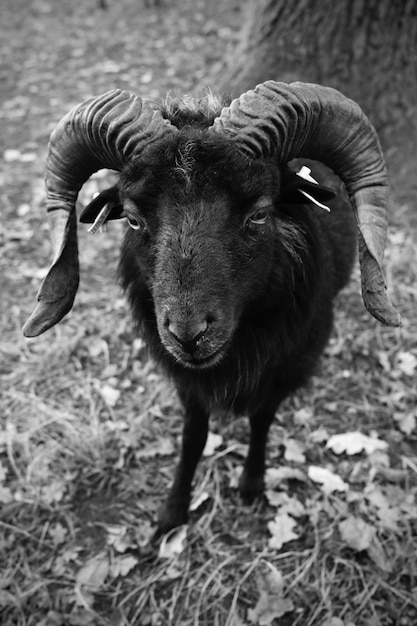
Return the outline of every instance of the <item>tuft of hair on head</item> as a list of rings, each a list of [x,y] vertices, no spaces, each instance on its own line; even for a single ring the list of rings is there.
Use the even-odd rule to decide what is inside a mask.
[[[193,167],[195,162],[194,154],[195,144],[192,140],[186,142],[184,146],[180,149],[176,157],[175,162],[175,170],[184,180],[188,188],[191,184],[193,171]]]
[[[227,103],[219,96],[207,88],[202,96],[197,97],[187,94],[175,94],[169,93],[159,105],[160,110],[164,118],[169,119],[172,124],[178,128],[182,128],[186,126],[190,126],[206,128],[212,125],[216,117],[218,117],[222,109]]]

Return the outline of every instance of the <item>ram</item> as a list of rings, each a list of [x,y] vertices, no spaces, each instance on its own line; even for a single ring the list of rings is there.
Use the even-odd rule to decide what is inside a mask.
[[[152,354],[175,383],[184,406],[185,420],[181,455],[171,491],[159,514],[158,526],[161,532],[186,522],[193,476],[206,441],[210,411],[217,407],[249,416],[251,430],[249,448],[240,484],[241,495],[249,501],[262,492],[268,430],[280,402],[309,380],[331,332],[334,297],[349,279],[358,240],[364,302],[371,314],[387,325],[400,325],[400,317],[388,298],[381,267],[385,242],[388,187],[383,156],[374,128],[357,104],[331,88],[301,83],[287,84],[267,81],[223,107],[212,95],[198,101],[188,97],[156,106],[118,89],[85,101],[64,117],[51,136],[46,169],[47,206],[54,248],[54,261],[38,295],[39,304],[23,329],[26,336],[37,336],[61,320],[72,307],[79,280],[75,204],[80,188],[93,172],[106,167],[120,172],[118,184],[94,199],[82,214],[81,221],[93,223],[92,232],[109,219],[126,218],[128,226],[121,248],[120,273],[122,284],[128,295],[134,318]]]

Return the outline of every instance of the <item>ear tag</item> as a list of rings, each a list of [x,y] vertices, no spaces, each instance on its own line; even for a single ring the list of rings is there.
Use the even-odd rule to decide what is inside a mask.
[[[111,207],[109,205],[105,205],[100,211],[97,216],[93,224],[88,228],[88,232],[92,235],[95,235],[99,229],[101,229],[105,223],[111,211]]]
[[[306,192],[302,190],[299,190],[299,192],[303,195],[311,202],[317,206],[327,211],[327,212],[331,212],[330,208],[320,202],[312,196]]]
[[[318,184],[318,180],[317,182],[311,175],[311,169],[306,166],[302,166],[300,170],[295,174],[298,176],[312,183],[317,184]]]
[[[315,180],[311,175],[311,169],[306,166],[302,166],[299,172],[296,173],[296,175],[311,183],[318,185],[318,181]],[[317,206],[329,212],[330,212],[330,208],[320,202],[310,194],[303,190],[299,189],[298,191],[303,195],[311,202]]]

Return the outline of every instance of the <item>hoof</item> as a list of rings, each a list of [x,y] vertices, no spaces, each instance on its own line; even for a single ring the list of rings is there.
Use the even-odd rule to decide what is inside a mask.
[[[174,505],[168,501],[163,504],[158,513],[157,520],[157,529],[155,536],[162,536],[171,530],[188,522],[188,503],[185,505],[179,505],[177,501]]]
[[[263,475],[255,477],[249,476],[244,472],[241,477],[239,484],[239,492],[242,499],[244,503],[250,505],[257,499],[261,497],[264,491],[264,479]]]

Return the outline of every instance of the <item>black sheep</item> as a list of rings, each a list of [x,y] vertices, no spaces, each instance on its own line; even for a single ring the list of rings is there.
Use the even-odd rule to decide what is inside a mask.
[[[24,328],[28,337],[42,333],[70,310],[78,284],[74,202],[80,187],[92,172],[104,166],[120,170],[118,186],[101,194],[84,210],[81,221],[94,223],[93,230],[109,219],[126,218],[129,224],[121,250],[120,277],[131,304],[133,315],[152,353],[175,382],[185,410],[183,448],[173,487],[159,515],[158,527],[163,532],[186,521],[194,472],[206,441],[210,410],[217,407],[249,415],[251,430],[249,451],[240,485],[241,494],[249,501],[262,492],[267,434],[280,401],[309,380],[331,332],[334,296],[348,281],[356,250],[357,231],[352,204],[357,214],[364,299],[369,311],[386,324],[399,325],[399,317],[387,299],[380,263],[382,257],[387,186],[382,154],[373,128],[357,105],[333,90],[299,83],[292,85],[268,82],[249,92],[223,110],[212,96],[198,103],[188,98],[156,109],[123,92],[111,92],[80,105],[62,121],[51,140],[46,181],[57,258],[39,294],[40,305]],[[302,157],[316,158],[333,168],[337,176],[323,164]]]

